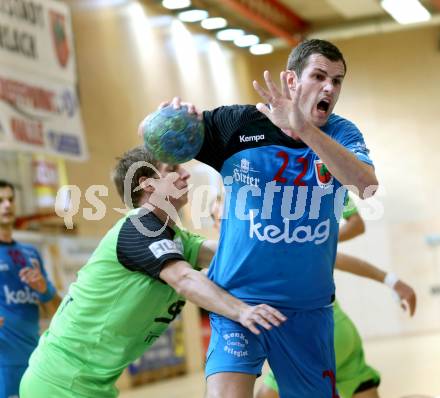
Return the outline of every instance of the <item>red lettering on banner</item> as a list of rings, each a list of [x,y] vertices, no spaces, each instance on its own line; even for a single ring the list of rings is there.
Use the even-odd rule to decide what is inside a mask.
[[[11,128],[14,136],[16,140],[25,143],[34,145],[43,146],[44,144],[42,123],[40,122],[31,121],[15,118],[11,118]]]
[[[3,100],[14,105],[28,106],[36,110],[42,110],[55,113],[57,110],[55,102],[55,93],[38,87],[35,87],[12,80],[0,78],[0,100]]]

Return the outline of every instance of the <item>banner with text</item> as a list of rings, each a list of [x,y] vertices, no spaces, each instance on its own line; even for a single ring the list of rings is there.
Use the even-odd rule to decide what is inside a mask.
[[[57,82],[46,78],[10,69],[0,65],[0,149],[23,150],[35,151],[83,161],[87,156],[82,121],[74,83]]]
[[[7,65],[51,77],[74,83],[76,82],[76,71],[70,11],[67,5],[61,2],[50,0],[0,0],[0,57],[2,65]]]

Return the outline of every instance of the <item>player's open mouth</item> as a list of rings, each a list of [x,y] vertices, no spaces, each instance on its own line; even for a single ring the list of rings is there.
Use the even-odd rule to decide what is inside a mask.
[[[321,113],[327,114],[328,111],[330,107],[330,101],[326,99],[322,99],[324,100],[319,101],[317,105],[317,110]]]

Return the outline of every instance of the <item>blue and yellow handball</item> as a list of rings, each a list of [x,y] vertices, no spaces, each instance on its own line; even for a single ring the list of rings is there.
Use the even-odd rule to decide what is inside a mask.
[[[189,114],[186,106],[175,109],[171,104],[147,116],[141,123],[139,127],[139,132],[143,137],[145,147],[150,151],[157,160],[165,163],[176,164],[183,163],[192,159],[198,154],[202,146],[204,138],[204,129],[203,122],[198,118],[196,114]]]

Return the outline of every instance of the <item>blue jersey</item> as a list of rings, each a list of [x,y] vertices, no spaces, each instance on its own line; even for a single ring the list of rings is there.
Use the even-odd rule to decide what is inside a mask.
[[[37,345],[39,336],[39,314],[38,306],[40,295],[20,280],[19,271],[25,267],[34,267],[39,266],[47,281],[47,276],[39,253],[33,246],[15,242],[9,243],[0,242],[0,316],[5,318],[3,327],[0,327],[0,365],[26,365],[30,355]],[[47,285],[54,291],[48,280]]]
[[[220,172],[223,178],[226,193],[224,214],[221,227],[219,247],[210,267],[208,277],[235,296],[249,303],[267,303],[281,308],[300,309],[319,308],[330,304],[334,298],[333,266],[335,261],[339,222],[347,190],[331,174],[315,152],[303,143],[286,135],[253,106],[232,106],[219,108],[204,113],[205,139],[201,150],[196,158],[212,166]],[[331,115],[326,125],[321,128],[326,134],[352,152],[363,162],[371,164],[362,135],[354,124],[336,115]]]

